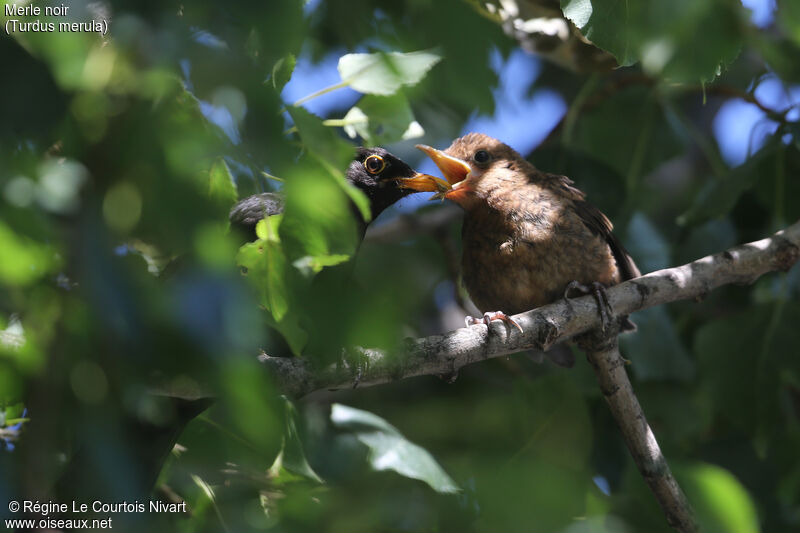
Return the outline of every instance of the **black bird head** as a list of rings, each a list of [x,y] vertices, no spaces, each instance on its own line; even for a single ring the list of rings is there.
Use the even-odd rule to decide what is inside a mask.
[[[425,174],[418,173],[403,161],[382,148],[368,148],[358,147],[356,156],[346,171],[346,178],[369,198],[373,220],[384,210],[398,200],[414,192],[431,191],[442,192],[450,189],[450,185],[442,179]],[[268,216],[283,212],[283,197],[278,193],[261,193],[243,199],[232,208],[229,217],[232,226],[247,235],[248,241],[256,238],[255,228],[258,221]],[[361,226],[362,235],[366,225],[354,205],[354,211]]]
[[[348,180],[365,193],[370,202],[373,220],[385,209],[402,198],[415,192],[424,191],[440,191],[449,189],[450,185],[438,178],[425,174],[418,173],[402,160],[382,148],[369,148],[359,147],[355,158],[348,168],[346,175]]]

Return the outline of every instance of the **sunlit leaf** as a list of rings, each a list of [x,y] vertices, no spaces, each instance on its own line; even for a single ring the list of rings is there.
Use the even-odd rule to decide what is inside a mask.
[[[316,274],[325,267],[334,266],[342,263],[350,259],[351,255],[341,254],[335,254],[331,255],[305,256],[295,260],[292,265],[306,275]]]
[[[7,225],[0,221],[0,250],[2,250],[2,260],[0,260],[0,283],[11,285],[27,285],[33,282],[52,271],[58,264],[54,251],[50,247],[22,238],[14,233]]]
[[[352,139],[357,135],[362,137],[367,145],[383,145],[414,137],[424,136],[424,130],[420,131],[416,128],[422,128],[415,121],[413,113],[405,96],[401,92],[391,96],[383,96],[367,95],[359,101],[358,105],[351,108],[342,120],[346,132]],[[416,123],[416,127],[411,126]]]
[[[288,111],[307,150],[318,158],[330,175],[359,209],[365,220],[369,220],[371,213],[368,200],[363,193],[348,184],[344,177],[342,171],[347,168],[355,153],[355,148],[337,135],[335,131],[325,126],[320,119],[302,108],[292,106]]]
[[[354,89],[362,93],[380,95],[392,95],[401,87],[418,83],[433,66],[441,60],[441,56],[434,53],[419,51],[420,52],[402,53],[397,52],[365,54],[348,54],[340,58],[338,68],[342,80]]]
[[[277,239],[277,227],[280,223],[280,216],[266,218],[257,223],[257,232],[261,238],[256,242],[248,243],[241,247],[237,259],[238,264],[246,268],[248,276],[258,285],[261,303],[269,310],[276,321],[281,321],[288,309],[288,295],[286,275],[287,261],[280,243]]]
[[[229,169],[223,158],[219,158],[212,166],[210,172],[210,194],[215,198],[231,206],[237,199],[237,192],[236,187]]]
[[[760,531],[758,515],[752,500],[744,486],[727,470],[711,464],[698,464],[692,466],[676,468],[676,477],[684,489],[696,512],[701,531],[712,533],[741,532],[755,532]]]
[[[372,468],[378,471],[392,470],[403,476],[423,481],[436,491],[442,493],[454,493],[460,490],[456,484],[444,471],[426,450],[410,442],[395,428],[383,419],[372,413],[338,404],[333,404],[330,418],[336,427],[353,433],[369,450],[368,459]]]

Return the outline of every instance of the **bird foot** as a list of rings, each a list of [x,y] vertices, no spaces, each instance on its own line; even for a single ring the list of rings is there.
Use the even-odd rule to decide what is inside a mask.
[[[501,311],[496,311],[494,312],[485,312],[482,318],[476,318],[468,315],[465,319],[465,323],[467,327],[477,324],[485,324],[488,328],[492,320],[500,320],[507,324],[516,327],[523,334],[523,329],[517,322]]]
[[[597,304],[599,313],[601,318],[602,330],[607,331],[609,324],[612,322],[613,310],[608,300],[605,286],[599,282],[595,281],[588,285],[583,284],[574,279],[565,289],[563,299],[571,308],[570,297],[570,291],[578,291],[581,296],[592,294]]]

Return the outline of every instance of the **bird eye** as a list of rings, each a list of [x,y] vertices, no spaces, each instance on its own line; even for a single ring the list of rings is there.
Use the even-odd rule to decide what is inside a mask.
[[[488,163],[491,158],[490,154],[485,150],[477,150],[473,156],[474,163],[483,164]]]
[[[364,166],[370,174],[378,174],[384,170],[386,166],[386,163],[382,157],[375,155],[370,155],[364,162]]]

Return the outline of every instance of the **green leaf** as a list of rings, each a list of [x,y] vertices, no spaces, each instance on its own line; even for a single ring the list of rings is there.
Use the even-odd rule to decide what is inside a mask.
[[[353,157],[355,149],[352,145],[337,135],[336,132],[324,126],[320,118],[300,107],[289,107],[287,111],[292,119],[305,148],[310,152],[326,162],[335,169],[345,169]]]
[[[308,152],[317,158],[327,171],[359,209],[365,220],[369,220],[371,216],[369,202],[363,193],[350,185],[345,178],[342,170],[348,167],[354,156],[355,148],[337,135],[335,131],[325,126],[320,118],[299,107],[290,107],[288,111]]]
[[[387,95],[393,94],[403,86],[416,85],[432,67],[441,60],[441,56],[430,52],[417,51],[419,52],[401,53],[397,52],[365,54],[361,53],[344,55],[339,59],[338,68],[342,80],[355,90],[366,94]]]
[[[307,255],[296,260],[291,264],[302,273],[307,276],[313,275],[321,271],[323,268],[340,264],[349,260],[351,256],[346,254],[335,254],[331,255],[325,255],[313,256]]]
[[[2,222],[0,222],[0,247],[3,257],[0,263],[0,283],[10,285],[24,286],[32,283],[57,268],[58,263],[55,253],[49,247],[18,236],[13,230]]]
[[[782,1],[778,3],[777,10],[775,14],[775,20],[778,24],[796,44],[800,45],[800,3],[789,1]]]
[[[236,187],[232,176],[226,162],[220,157],[215,161],[210,170],[209,193],[214,198],[229,205],[235,203],[238,197]]]
[[[383,419],[372,413],[338,404],[332,404],[331,420],[336,427],[353,433],[369,450],[368,457],[371,467],[377,471],[393,470],[402,476],[423,481],[439,493],[458,493],[460,489],[426,450],[410,442],[395,428]]]
[[[739,481],[728,471],[715,465],[707,464],[698,464],[688,467],[677,467],[675,473],[678,481],[684,489],[695,510],[701,531],[710,533],[739,532],[760,532],[758,516],[751,497]]]
[[[293,404],[287,398],[283,397],[285,409],[285,424],[283,449],[276,462],[280,462],[280,466],[293,473],[319,483],[323,483],[323,481],[313,469],[308,462],[297,430],[296,423],[297,413]]]
[[[405,96],[401,92],[391,96],[382,96],[370,95],[366,96],[359,101],[358,105],[351,108],[342,120],[345,131],[352,139],[360,135],[367,145],[383,145],[424,135],[424,131],[415,120],[412,110]]]
[[[366,202],[366,196],[346,181],[341,173],[313,157],[302,157],[287,174],[287,178],[284,189],[286,196],[283,222],[279,230],[286,255],[291,263],[306,256],[319,257],[342,254],[351,255],[357,247],[358,226],[351,202],[352,198],[348,193],[356,194]]]
[[[769,394],[769,391],[758,391],[755,386],[758,373],[758,363],[756,355],[761,351],[761,340],[769,322],[769,309],[765,306],[752,306],[745,311],[706,323],[696,332],[693,348],[701,378],[701,390],[720,415],[735,427],[749,431],[756,425],[756,408],[759,394]],[[748,357],[737,356],[737,354],[754,354]]]
[[[775,166],[776,158],[783,148],[780,144],[780,140],[773,137],[770,142],[750,158],[742,165],[731,170],[728,174],[718,178],[711,178],[698,193],[689,209],[679,216],[677,220],[678,224],[690,226],[697,225],[726,215],[733,209],[743,194],[766,177],[772,178],[775,174]]]
[[[677,0],[670,2],[651,0],[632,2],[617,0],[560,0],[564,15],[576,25],[584,36],[597,46],[613,54],[620,65],[626,66],[641,62],[645,72],[674,80],[695,82],[699,80],[712,81],[719,73],[720,67],[733,61],[739,52],[745,25],[742,6],[738,3],[725,0]]]
[[[603,105],[587,109],[576,123],[572,131],[564,133],[564,143],[570,152],[563,155],[570,158],[574,151],[585,160],[588,156],[609,166],[625,179],[628,192],[632,190],[637,181],[665,161],[683,152],[684,146],[667,117],[661,104],[651,88],[640,86],[632,86],[616,92],[604,101]],[[579,185],[590,177],[572,174],[566,174],[577,180]]]
[[[285,57],[280,59],[274,64],[270,77],[273,88],[280,92],[286,84],[290,80],[296,65],[296,58],[294,54],[289,54]]]
[[[277,235],[277,228],[280,223],[280,216],[272,216],[259,221],[256,229],[259,240],[255,242],[246,244],[241,247],[237,259],[238,264],[246,268],[248,277],[257,285],[261,302],[278,323],[282,320],[288,309],[289,303],[286,274],[287,264],[286,258]]]

